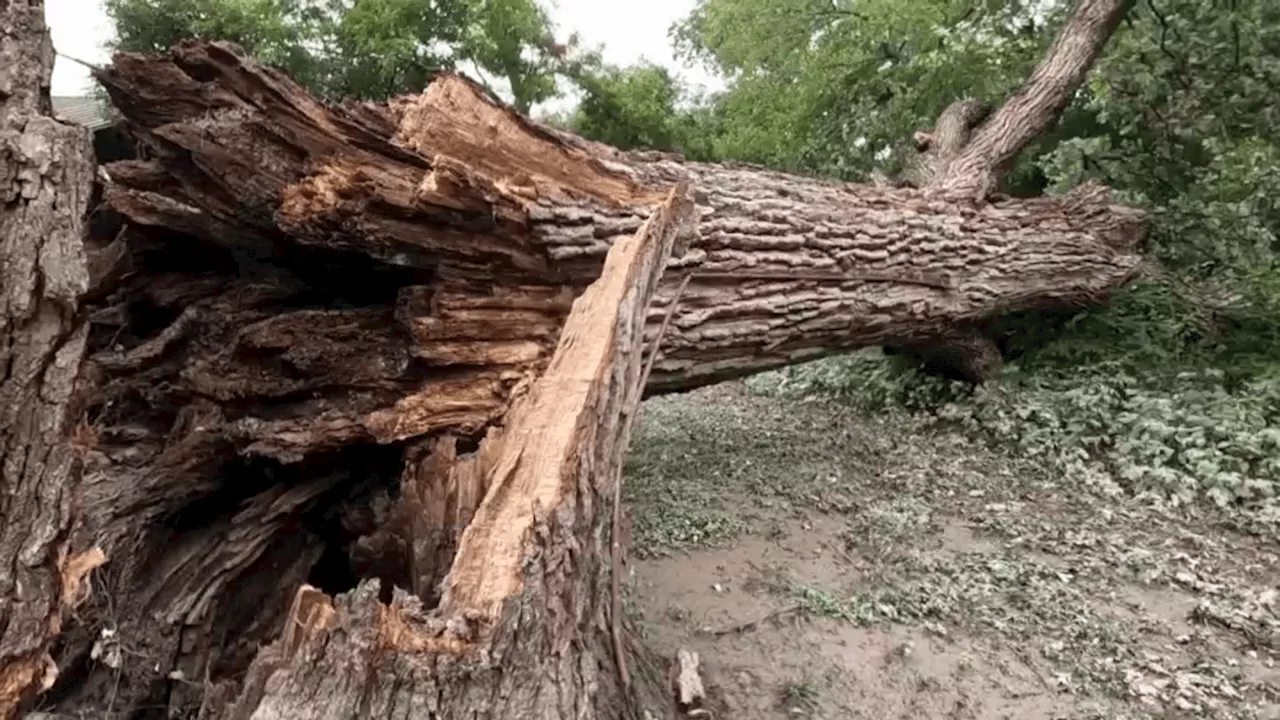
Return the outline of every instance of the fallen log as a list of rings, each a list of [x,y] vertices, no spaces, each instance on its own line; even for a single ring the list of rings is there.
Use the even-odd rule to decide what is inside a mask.
[[[323,107],[287,79],[218,45],[188,45],[165,57],[122,56],[101,78],[126,116],[135,121],[156,158],[112,165],[109,204],[137,224],[174,230],[229,249],[243,266],[282,261],[299,247],[356,251],[417,273],[422,282],[497,286],[556,282],[575,289],[595,277],[608,246],[640,226],[656,189],[687,179],[697,190],[701,218],[671,265],[652,314],[660,318],[681,275],[693,274],[655,370],[651,391],[679,390],[886,341],[909,343],[977,328],[1010,311],[1077,307],[1102,300],[1137,272],[1146,222],[1140,213],[1108,203],[1106,189],[1090,184],[1065,197],[975,203],[949,202],[920,190],[839,184],[738,165],[699,164],[618,151],[536,125],[511,112],[460,76],[443,75],[423,95],[380,106]],[[528,338],[505,327],[459,330],[471,320],[451,321],[443,317],[414,321],[415,338],[436,363],[483,365],[536,355],[549,327],[532,321]]]
[[[1100,301],[1139,271],[1146,221],[1093,185],[1061,198],[977,201],[911,189],[839,184],[738,165],[703,165],[660,155],[621,152],[531,123],[456,74],[441,75],[424,94],[384,104],[321,105],[287,78],[221,43],[188,42],[163,55],[122,55],[97,75],[146,151],[143,158],[106,166],[105,210],[127,220],[112,252],[103,251],[92,301],[85,402],[94,441],[86,450],[83,523],[72,550],[101,546],[113,560],[103,574],[111,602],[95,601],[63,636],[56,658],[65,678],[45,698],[62,712],[126,718],[158,704],[204,717],[377,717],[420,712],[441,717],[612,717],[637,713],[670,683],[645,668],[612,609],[613,547],[626,547],[613,513],[617,465],[640,393],[672,392],[868,345],[951,340],[987,358],[982,328],[1010,310],[1070,307]],[[656,346],[651,377],[640,387],[641,348]]]

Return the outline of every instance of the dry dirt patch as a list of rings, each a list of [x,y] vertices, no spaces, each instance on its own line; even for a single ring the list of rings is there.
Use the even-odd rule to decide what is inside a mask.
[[[1175,517],[1116,498],[1097,497],[1061,478],[920,419],[891,414],[872,417],[833,403],[785,401],[756,395],[740,384],[648,402],[633,449],[627,481],[637,549],[627,603],[655,647],[671,653],[681,646],[700,652],[728,718],[1280,718],[1280,678],[1275,667],[1280,628],[1274,605],[1280,562],[1275,539],[1235,532],[1228,517]]]

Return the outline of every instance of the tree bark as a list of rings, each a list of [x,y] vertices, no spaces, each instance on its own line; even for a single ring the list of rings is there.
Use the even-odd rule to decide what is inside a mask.
[[[99,599],[62,638],[58,662],[86,679],[57,684],[47,699],[60,710],[126,718],[156,705],[209,718],[456,716],[616,717],[637,714],[658,690],[609,596],[625,542],[616,502],[617,465],[641,394],[672,392],[869,345],[947,338],[978,374],[991,362],[981,330],[1006,312],[1097,303],[1139,271],[1146,224],[1142,213],[1110,204],[1104,188],[1089,185],[1063,198],[957,202],[922,190],[844,185],[743,166],[688,163],[665,155],[621,152],[531,123],[456,74],[441,75],[423,94],[380,105],[325,106],[285,77],[221,43],[191,42],[158,56],[122,55],[97,75],[145,148],[147,158],[106,165],[103,214],[124,219],[100,259],[91,317],[89,422],[98,440],[85,456],[85,521],[73,549],[105,548],[110,603]]]
[[[943,202],[916,190],[847,185],[787,175],[747,166],[686,163],[660,156],[625,154],[536,126],[486,98],[479,88],[454,75],[441,78],[424,95],[381,107],[323,108],[282,78],[214,46],[188,46],[168,58],[123,57],[103,78],[116,101],[156,148],[156,161],[112,165],[108,202],[137,224],[171,228],[238,251],[240,265],[274,261],[290,251],[289,244],[367,252],[382,260],[446,279],[491,284],[497,275],[518,283],[557,279],[575,288],[595,277],[606,248],[642,223],[650,190],[688,178],[698,190],[701,216],[656,303],[658,315],[682,273],[694,274],[653,378],[654,390],[677,390],[868,345],[921,341],[963,326],[979,326],[1008,311],[1081,305],[1098,301],[1137,272],[1146,222],[1140,213],[1109,204],[1104,188],[1086,185],[1068,197],[972,204]],[[433,340],[439,363],[476,362],[537,354],[529,338],[492,338],[467,350],[442,326],[416,338]],[[485,188],[485,177],[505,178],[503,188]],[[563,167],[588,167],[580,177],[568,177]]]
[[[643,702],[662,698],[659,692],[640,693],[614,642],[630,645],[630,638],[613,638],[601,628],[618,628],[609,602],[613,535],[610,520],[623,457],[642,393],[641,354],[646,310],[675,237],[693,206],[681,185],[634,236],[619,240],[610,250],[600,277],[575,301],[547,369],[508,410],[503,428],[490,430],[473,457],[462,463],[426,458],[431,481],[455,484],[481,481],[483,499],[461,533],[439,606],[427,613],[418,598],[398,589],[389,605],[380,602],[368,584],[334,603],[308,586],[299,591],[285,636],[261,653],[237,702],[205,715],[260,718],[354,718],[392,716],[530,718],[555,717],[639,717]],[[373,662],[370,649],[383,654],[383,662]],[[407,521],[426,519],[414,512]]]
[[[961,152],[955,154],[933,177],[929,185],[931,191],[942,196],[985,198],[997,189],[1002,176],[1022,149],[1049,130],[1057,121],[1072,99],[1127,11],[1133,4],[1133,0],[1076,0],[1075,6],[1048,51],[1022,89],[1012,97],[974,133]]]
[[[90,547],[84,554],[69,554],[69,539],[77,521],[80,468],[70,435],[78,418],[74,393],[85,346],[87,325],[80,311],[80,299],[92,282],[84,253],[83,220],[95,176],[90,139],[86,130],[60,124],[52,118],[49,85],[54,57],[40,2],[13,1],[0,4],[0,718],[13,718],[36,693],[49,687],[59,672],[48,652],[60,633],[65,614],[80,600],[85,576],[104,560],[100,550]]]
[[[1115,29],[1133,2],[1129,0],[1079,0],[1047,53],[1022,89],[992,116],[989,104],[970,98],[958,99],[942,111],[933,130],[915,132],[917,154],[908,160],[902,183],[924,189],[928,197],[984,201],[999,190],[1003,177],[1021,150],[1052,127],[1070,102]],[[909,355],[928,370],[978,383],[994,374],[1004,362],[998,346],[979,324],[952,327],[939,334],[886,345],[886,353]]]

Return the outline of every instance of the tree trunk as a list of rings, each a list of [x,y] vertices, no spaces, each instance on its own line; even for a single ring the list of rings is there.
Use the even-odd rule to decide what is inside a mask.
[[[552,278],[576,289],[595,277],[607,247],[642,223],[655,189],[689,179],[698,192],[702,218],[674,261],[654,311],[659,316],[685,273],[693,276],[665,342],[652,390],[678,390],[869,345],[923,340],[982,326],[1009,311],[1077,306],[1101,300],[1138,271],[1146,220],[1136,211],[1110,205],[1104,188],[1086,185],[1067,197],[974,204],[944,202],[921,191],[832,183],[745,166],[686,163],[659,155],[624,153],[541,127],[505,110],[459,76],[443,76],[422,95],[387,106],[321,107],[285,79],[214,45],[180,47],[171,58],[124,56],[102,78],[113,98],[155,148],[156,160],[110,165],[109,204],[138,225],[170,228],[228,248],[242,267],[284,261],[294,245],[367,253],[424,281],[543,283]],[[434,362],[479,364],[536,356],[535,341],[496,327],[501,337],[453,336],[458,323],[415,324],[417,341],[431,340]]]
[[[642,392],[641,352],[646,311],[675,238],[693,207],[685,187],[678,187],[634,236],[619,240],[609,252],[600,277],[574,302],[546,371],[511,405],[502,428],[490,431],[472,457],[458,463],[449,442],[438,442],[412,472],[404,498],[426,499],[413,491],[479,482],[474,495],[483,499],[461,533],[439,606],[427,613],[418,599],[399,589],[389,604],[380,603],[369,584],[334,603],[308,586],[299,591],[285,636],[261,653],[237,702],[205,715],[260,718],[467,717],[639,717],[638,699],[622,648],[617,606],[610,603],[614,530],[612,520],[623,457]],[[429,524],[415,501],[403,519],[423,527],[405,529],[412,538]],[[410,551],[408,567],[416,574],[418,553]]]
[[[14,718],[23,704],[52,684],[58,672],[48,652],[61,630],[65,613],[79,600],[86,575],[104,560],[99,549],[76,555],[68,553],[69,538],[77,520],[80,467],[69,433],[79,417],[74,404],[74,390],[84,352],[87,324],[80,312],[80,300],[91,282],[85,255],[83,223],[95,171],[89,135],[84,129],[60,124],[53,119],[48,89],[54,57],[40,2],[0,2],[0,719]]]
[[[703,165],[655,154],[621,152],[543,127],[515,114],[459,75],[441,75],[424,94],[379,105],[324,106],[283,76],[222,43],[184,43],[163,56],[122,55],[98,76],[145,149],[146,158],[108,164],[98,228],[110,231],[91,301],[89,420],[97,441],[86,453],[83,524],[73,548],[105,548],[108,592],[63,636],[57,659],[65,677],[46,698],[62,712],[126,718],[158,705],[208,718],[528,717],[616,717],[661,712],[658,678],[630,641],[614,598],[626,531],[617,502],[617,467],[640,394],[680,390],[869,345],[947,339],[976,374],[992,362],[982,329],[1008,311],[1097,303],[1139,271],[1146,224],[1141,213],[1109,204],[1104,188],[1089,185],[1066,197],[974,202],[914,189],[844,185],[738,165]]]

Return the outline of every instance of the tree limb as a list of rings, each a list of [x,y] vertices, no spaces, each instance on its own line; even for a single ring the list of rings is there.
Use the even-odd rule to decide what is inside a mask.
[[[1134,0],[1079,0],[1047,53],[1021,90],[1007,101],[989,120],[976,131],[966,148],[935,176],[929,188],[939,195],[980,199],[996,191],[1001,176],[1021,150],[1052,127],[1083,82],[1097,57],[1101,54],[1113,32]]]

